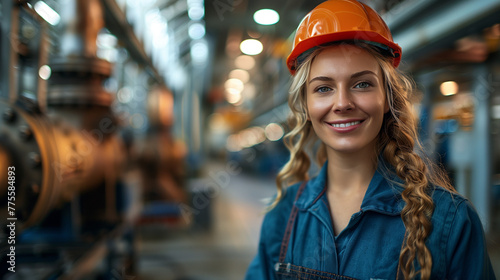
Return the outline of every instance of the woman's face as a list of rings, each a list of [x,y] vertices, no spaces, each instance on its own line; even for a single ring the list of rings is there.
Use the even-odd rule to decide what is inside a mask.
[[[314,58],[306,85],[307,92],[306,97],[308,117],[316,134],[327,147],[330,152],[342,153],[367,152],[365,156],[372,156],[375,151],[376,138],[381,128],[384,114],[389,110],[386,100],[383,82],[383,73],[375,58],[365,50],[351,45],[339,45],[327,48],[322,51]]]

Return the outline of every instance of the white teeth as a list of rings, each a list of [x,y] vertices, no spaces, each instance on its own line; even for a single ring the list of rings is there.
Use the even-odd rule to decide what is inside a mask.
[[[336,124],[330,124],[332,127],[341,128],[347,127],[361,123],[361,121],[355,121],[353,122],[346,123]]]

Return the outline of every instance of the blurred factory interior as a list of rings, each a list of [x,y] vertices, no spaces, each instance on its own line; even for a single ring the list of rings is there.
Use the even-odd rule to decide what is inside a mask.
[[[281,140],[287,129],[289,73],[284,62],[290,49],[295,27],[306,13],[322,1],[290,0],[1,0],[0,5],[0,197],[1,249],[0,275],[5,279],[241,279],[255,252],[266,199],[275,193],[274,176],[288,157]],[[419,90],[414,103],[421,121],[421,135],[427,154],[447,168],[457,190],[473,202],[484,223],[496,274],[500,275],[500,37],[500,0],[365,0],[367,4],[379,11],[393,32],[394,40],[404,48],[402,68],[416,80]],[[15,273],[8,269],[12,260],[12,235],[15,239]]]

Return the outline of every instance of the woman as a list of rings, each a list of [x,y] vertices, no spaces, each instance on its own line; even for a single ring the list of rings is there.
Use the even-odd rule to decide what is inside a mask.
[[[484,233],[478,215],[467,200],[455,193],[444,173],[428,164],[414,149],[418,148],[416,119],[412,112],[409,97],[412,91],[412,83],[396,70],[401,58],[401,48],[393,42],[389,29],[377,13],[367,6],[354,0],[330,0],[319,5],[306,16],[297,30],[294,47],[286,63],[293,76],[289,102],[292,113],[292,129],[284,141],[290,151],[290,159],[277,176],[278,194],[263,222],[258,254],[249,268],[245,279],[495,279],[486,248]],[[306,148],[314,146],[318,138],[320,143],[316,153],[318,162],[323,166],[317,177],[307,180],[310,161]],[[281,186],[299,182],[285,189]]]

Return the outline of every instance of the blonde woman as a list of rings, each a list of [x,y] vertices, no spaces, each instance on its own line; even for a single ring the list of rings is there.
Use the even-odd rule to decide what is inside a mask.
[[[412,91],[412,83],[396,70],[401,58],[401,49],[393,40],[389,30],[379,15],[368,6],[353,0],[329,0],[319,5],[308,14],[298,27],[293,49],[287,61],[293,80],[290,92],[289,104],[292,112],[292,129],[284,141],[290,151],[290,159],[277,176],[278,194],[263,222],[258,253],[248,270],[247,279],[495,279],[487,251],[481,222],[471,203],[455,192],[443,172],[429,164],[418,153],[417,123],[408,98]],[[317,159],[323,167],[316,177],[309,179],[308,172],[311,162],[307,148],[312,147],[319,143],[316,154]]]

